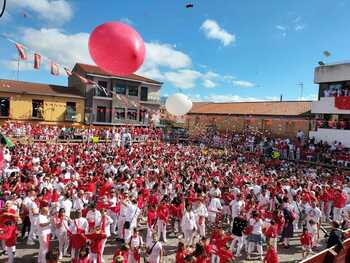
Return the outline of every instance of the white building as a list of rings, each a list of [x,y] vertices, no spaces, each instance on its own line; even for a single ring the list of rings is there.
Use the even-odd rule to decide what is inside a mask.
[[[310,138],[314,137],[318,141],[326,141],[329,143],[334,143],[334,141],[341,142],[345,147],[350,147],[350,63],[343,63],[341,64],[335,64],[322,66],[315,68],[315,83],[319,85],[319,100],[312,103],[311,109],[311,113],[316,115],[316,123],[314,131],[310,131]]]

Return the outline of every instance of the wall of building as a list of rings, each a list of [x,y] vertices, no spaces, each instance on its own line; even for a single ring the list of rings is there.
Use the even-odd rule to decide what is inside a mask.
[[[315,80],[314,78],[315,83],[322,83],[337,82],[350,80],[350,63],[345,63],[347,64],[338,64],[332,65],[322,66],[315,68]]]
[[[254,116],[250,117],[246,116],[222,115],[189,114],[186,118],[186,128],[188,128],[190,133],[195,134],[202,131],[205,131],[208,126],[215,124],[219,131],[224,132],[236,132],[241,133],[249,127],[249,128],[269,133],[276,136],[285,137],[295,137],[298,130],[302,130],[306,134],[308,134],[310,125],[310,121],[305,118],[297,118],[281,117],[281,118],[269,116]]]
[[[9,93],[5,93],[1,92],[0,97],[11,97],[10,102],[10,114],[9,118],[13,120],[32,120],[32,100],[44,100],[43,111],[43,121],[54,122],[65,122],[66,104],[68,102],[76,102],[76,107],[77,117],[75,122],[84,122],[84,99],[69,98],[49,96],[25,95],[26,94],[16,95]]]
[[[314,114],[349,114],[350,116],[350,110],[345,110],[339,109],[335,107],[335,97],[324,97],[317,101],[312,102],[311,111]]]

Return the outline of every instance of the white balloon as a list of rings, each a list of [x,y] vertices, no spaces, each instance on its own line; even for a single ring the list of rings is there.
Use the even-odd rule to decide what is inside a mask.
[[[173,115],[178,116],[182,116],[186,114],[191,110],[192,106],[192,102],[186,95],[179,93],[175,93],[167,98],[165,106],[168,112]]]

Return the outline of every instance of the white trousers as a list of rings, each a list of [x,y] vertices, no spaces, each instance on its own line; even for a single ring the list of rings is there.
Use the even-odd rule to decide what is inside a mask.
[[[8,256],[8,263],[13,263],[14,261],[14,254],[16,250],[16,247],[14,246],[10,246],[12,247],[6,247],[6,251]]]
[[[161,236],[163,237],[163,241],[166,242],[167,242],[166,233],[166,223],[162,220],[158,220],[157,223],[158,238],[159,240]]]
[[[48,244],[47,235],[43,235],[45,236],[40,235],[39,238],[39,251],[38,262],[41,263],[46,263],[46,255],[48,251]]]
[[[336,221],[341,221],[342,219],[342,212],[343,208],[335,208],[334,206],[333,211],[333,219]]]
[[[67,252],[69,244],[67,233],[67,232],[63,231],[65,232],[56,232],[56,235],[58,239],[59,245],[59,253],[60,257],[61,257],[67,254]]]
[[[194,235],[194,231],[193,230],[189,230],[185,229],[184,231],[183,229],[184,237],[184,241],[187,246],[191,246],[193,242]]]

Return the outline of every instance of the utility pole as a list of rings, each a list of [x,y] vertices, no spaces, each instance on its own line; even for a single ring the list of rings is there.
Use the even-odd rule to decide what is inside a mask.
[[[298,84],[296,85],[300,86],[300,99],[301,101],[303,97],[303,93],[304,83],[303,82],[296,83]]]
[[[20,65],[20,56],[18,56],[17,65],[17,81],[19,81],[19,77]]]

